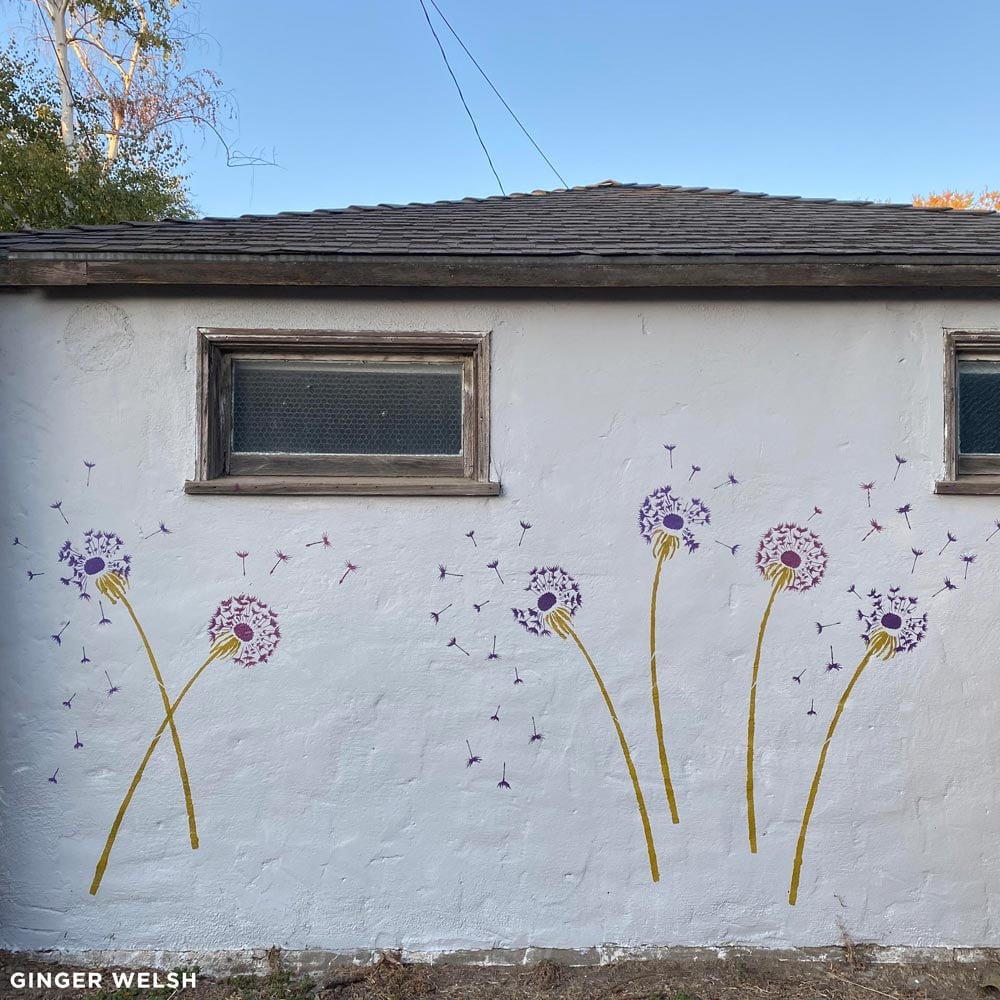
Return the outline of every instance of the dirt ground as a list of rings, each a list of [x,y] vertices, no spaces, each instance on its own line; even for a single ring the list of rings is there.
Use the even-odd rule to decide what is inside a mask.
[[[828,962],[779,960],[763,953],[717,961],[657,961],[623,962],[603,966],[573,967],[544,962],[529,966],[407,965],[388,952],[375,966],[348,967],[316,977],[299,977],[285,970],[277,959],[268,975],[213,978],[199,974],[197,988],[176,991],[103,988],[99,990],[12,989],[10,972],[73,970],[67,966],[25,962],[14,955],[0,953],[0,999],[49,1000],[84,996],[90,1000],[408,1000],[427,997],[436,1000],[760,1000],[876,1000],[881,997],[890,1000],[1000,1000],[1000,990],[988,983],[993,978],[1000,987],[1000,966],[942,962],[928,965],[877,965],[867,962],[863,949],[845,948],[842,960]]]

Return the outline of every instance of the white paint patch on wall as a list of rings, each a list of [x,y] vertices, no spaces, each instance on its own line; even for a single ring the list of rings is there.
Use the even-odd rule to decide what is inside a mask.
[[[0,319],[3,460],[0,720],[4,833],[0,869],[7,892],[0,946],[21,949],[383,948],[432,952],[489,948],[742,944],[815,947],[839,939],[838,920],[857,938],[908,946],[997,945],[996,730],[999,536],[986,544],[1000,501],[932,495],[941,467],[941,326],[1000,327],[996,302],[403,301],[222,297],[93,299],[6,295]],[[493,459],[505,487],[499,499],[187,497],[181,488],[194,469],[195,389],[191,358],[197,326],[493,330]],[[59,546],[91,527],[119,532],[133,556],[130,596],[174,694],[208,653],[207,620],[221,599],[247,590],[276,609],[284,638],[270,662],[251,668],[215,662],[177,713],[202,840],[192,853],[172,745],[161,743],[125,819],[98,896],[86,891],[118,803],[164,711],[141,646],[121,605],[100,610],[60,583]],[[860,654],[857,590],[903,585],[930,611],[929,636],[916,651],[867,669],[834,739],[811,825],[798,906],[786,903],[792,855],[819,743]],[[759,854],[748,854],[744,797],[746,705],[753,649],[768,590],[753,562],[760,534],[782,520],[806,521],[816,505],[824,511],[810,521],[830,554],[826,578],[812,591],[779,595],[768,629],[759,685],[757,783]],[[701,496],[713,513],[698,550],[667,562],[661,583],[659,658],[666,736],[681,822],[672,826],[660,779],[649,694],[648,621],[653,559],[637,528],[637,506],[653,487]],[[652,886],[631,786],[598,688],[572,643],[529,635],[512,620],[533,566],[557,563],[578,579],[584,600],[573,622],[603,674],[633,751],[652,821],[663,879]],[[961,588],[930,598],[947,573]],[[978,554],[965,582],[961,552]],[[482,762],[466,768],[466,738]],[[858,484],[875,481],[870,510]],[[361,567],[340,585],[346,558]],[[842,671],[826,669],[831,641]],[[873,516],[885,529],[862,542]],[[278,548],[293,558],[269,572]],[[910,502],[912,531],[895,509]],[[327,531],[333,547],[305,546]],[[438,580],[438,563],[464,576]],[[546,739],[530,743],[532,715]],[[485,564],[497,557],[505,585]],[[437,625],[429,613],[454,604]],[[504,761],[510,790],[497,789]],[[939,556],[949,530],[959,539]]]

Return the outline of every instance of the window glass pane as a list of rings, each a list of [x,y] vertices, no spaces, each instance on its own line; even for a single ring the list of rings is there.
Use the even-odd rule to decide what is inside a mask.
[[[959,360],[958,367],[959,450],[961,454],[1000,454],[1000,360]]]
[[[235,360],[233,364],[233,451],[247,453],[291,453],[401,455],[460,455],[462,444],[462,366],[458,364],[351,362],[319,362]]]

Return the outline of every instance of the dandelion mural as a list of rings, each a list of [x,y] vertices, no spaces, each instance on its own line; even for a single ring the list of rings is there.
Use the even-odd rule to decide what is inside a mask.
[[[650,823],[637,773],[626,740],[610,695],[594,662],[573,627],[572,620],[582,603],[582,597],[578,583],[560,567],[533,568],[527,590],[532,596],[532,604],[525,609],[512,608],[514,619],[533,635],[542,637],[555,634],[562,639],[572,638],[591,670],[612,719],[633,787],[645,837],[652,879],[659,882],[659,870]]]
[[[757,851],[754,775],[756,705],[756,694],[761,655],[768,621],[776,598],[781,591],[804,592],[818,585],[824,576],[827,564],[827,554],[818,537],[808,529],[792,523],[784,523],[769,529],[762,538],[757,553],[757,566],[762,576],[771,586],[771,592],[760,624],[753,664],[750,690],[747,731],[746,788],[748,832],[751,854]]]
[[[862,636],[867,648],[839,701],[821,749],[817,766],[807,799],[795,852],[789,894],[790,906],[796,904],[808,826],[815,803],[829,747],[849,697],[865,669],[873,658],[888,661],[899,653],[912,652],[927,634],[928,616],[917,611],[918,598],[903,595],[899,587],[892,587],[884,596],[872,590],[870,597],[871,603],[868,612],[858,609],[858,618],[864,629]]]
[[[665,746],[657,670],[657,633],[656,616],[660,578],[664,562],[672,558],[683,544],[691,554],[701,547],[692,529],[710,524],[710,510],[698,499],[684,500],[673,494],[669,485],[656,489],[645,498],[640,507],[638,516],[640,534],[652,548],[652,555],[656,561],[650,601],[649,662],[652,701],[662,778],[673,824],[679,823],[679,818]]]
[[[276,650],[281,638],[277,617],[270,607],[253,596],[241,594],[222,601],[209,621],[208,634],[211,644],[208,657],[189,679],[173,703],[167,705],[166,712],[142,759],[116,815],[97,866],[89,892],[93,896],[98,892],[120,827],[147,765],[167,727],[174,728],[174,715],[187,694],[209,665],[218,659],[228,659],[247,668],[267,662]]]
[[[161,672],[149,641],[126,594],[131,574],[131,556],[124,552],[124,540],[114,532],[88,529],[84,533],[82,545],[76,549],[68,539],[60,549],[58,555],[59,561],[67,564],[72,575],[61,579],[64,584],[77,587],[80,595],[89,597],[88,589],[91,585],[113,605],[119,603],[127,610],[147,655],[169,723],[188,819],[190,841],[192,849],[198,849],[199,841],[194,807],[186,763],[179,735],[169,711],[170,703]],[[101,624],[108,622],[101,603]],[[109,681],[109,694],[118,689]]]

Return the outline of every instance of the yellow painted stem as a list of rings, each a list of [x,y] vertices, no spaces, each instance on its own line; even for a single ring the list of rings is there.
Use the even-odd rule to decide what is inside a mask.
[[[650,608],[650,661],[651,691],[660,763],[664,786],[673,824],[679,823],[679,817],[669,769],[669,765],[664,742],[662,717],[657,674],[656,639],[656,615],[659,583],[663,564],[667,557],[667,548],[663,546],[657,560],[652,590]]]
[[[572,637],[588,664],[598,685],[614,724],[632,782],[645,836],[652,879],[654,883],[659,881],[660,875],[650,822],[635,767],[621,726],[618,719],[613,703],[597,668],[575,631],[567,625],[568,635]]]
[[[850,694],[865,668],[877,651],[876,646],[872,644],[860,662],[840,699],[822,747],[803,816],[795,853],[789,895],[789,904],[794,906],[796,903],[808,825],[813,810],[826,760],[828,749]]]
[[[119,598],[128,612],[142,641],[159,688],[163,705],[168,718],[183,791],[188,820],[190,841],[192,849],[198,849],[199,843],[195,814],[188,773],[179,735],[171,713],[169,698],[157,663],[146,635],[127,597],[123,595]]]
[[[172,705],[168,706],[167,713],[150,743],[121,804],[110,831],[102,854],[97,865],[92,883],[89,891],[91,895],[96,895],[101,883],[114,844],[122,822],[136,790],[142,778],[144,771],[156,748],[163,733],[173,720],[173,715],[192,686],[208,666],[221,655],[220,650],[216,648],[188,681]]]
[[[760,626],[753,665],[749,702],[747,735],[746,772],[746,789],[748,832],[751,853],[757,853],[757,843],[754,788],[755,723],[756,709],[756,694],[759,668],[763,642],[769,617],[776,597],[782,588],[781,580],[775,580]]]

